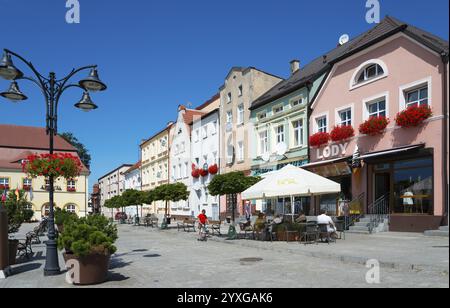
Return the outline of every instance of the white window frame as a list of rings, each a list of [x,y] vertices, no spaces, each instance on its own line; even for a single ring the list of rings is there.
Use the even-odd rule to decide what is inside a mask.
[[[285,123],[280,123],[282,124],[274,124],[274,137],[275,145],[282,143],[286,143],[286,127]],[[282,127],[283,129],[282,133],[281,135],[278,129]],[[279,141],[279,136],[282,136],[283,141]]]
[[[66,204],[65,210],[70,213],[76,213],[77,206],[74,204],[68,204],[67,206]],[[73,209],[71,208],[68,207],[73,207]]]
[[[72,180],[74,179],[70,180],[67,180],[67,186],[68,190],[70,188],[76,189],[76,180]]]
[[[432,78],[430,75],[429,77],[409,83],[410,84],[403,85],[399,87],[399,110],[402,111],[406,109],[406,98],[405,94],[416,89],[426,85],[428,88],[428,104],[431,108],[432,106]]]
[[[233,114],[232,110],[230,110],[226,112],[226,123],[228,124],[232,124],[233,120]]]
[[[300,106],[304,105],[305,98],[302,96],[297,96],[289,100],[289,105],[290,103],[291,108],[298,108]],[[299,104],[295,105],[293,104],[296,102],[300,102]]]
[[[358,88],[377,81],[381,79],[385,78],[389,76],[389,71],[387,66],[382,60],[378,59],[371,59],[361,64],[354,72],[350,81],[349,88],[351,90]],[[357,78],[360,74],[360,73],[371,65],[379,65],[383,70],[384,72],[385,73],[381,75],[367,80],[363,82],[358,83]]]
[[[270,151],[269,146],[269,131],[266,129],[265,129],[258,132],[258,152],[259,156],[262,156]],[[262,141],[262,134],[265,134],[265,139],[264,144],[265,142],[265,147],[263,150]]]
[[[275,105],[272,109],[272,112],[274,116],[278,115],[282,113],[283,113],[284,109],[284,105],[282,104],[277,104],[279,105]],[[277,112],[275,111],[278,109],[280,109],[281,107],[281,110]]]
[[[0,185],[6,186],[10,186],[10,178],[6,177],[0,177],[0,180],[2,180],[2,184],[1,182]]]
[[[237,149],[238,147],[237,154],[237,161],[239,162],[243,162],[245,160],[244,145],[244,141],[238,141],[237,144]]]
[[[369,118],[369,114],[368,105],[384,99],[386,103],[385,110],[386,108],[386,117],[389,118],[390,116],[389,109],[389,100],[390,102],[389,96],[390,98],[389,92],[385,92],[374,96],[367,98],[363,100],[363,122],[367,121]]]
[[[217,133],[217,127],[218,121],[216,120],[212,122],[212,126],[211,135],[216,135]]]
[[[238,104],[237,111],[237,125],[241,125],[244,124],[245,112],[245,108],[243,103],[239,105]]]
[[[343,106],[335,109],[335,126],[342,126],[341,112],[346,111],[350,109],[351,113],[351,125],[354,126],[355,120],[355,111],[354,104],[348,104],[350,105]]]
[[[206,139],[208,136],[208,126],[207,124],[203,126],[202,129],[202,139]]]
[[[291,148],[297,148],[304,147],[306,142],[305,143],[306,138],[305,137],[305,133],[306,129],[305,120],[303,117],[298,117],[300,118],[291,119],[290,122],[291,130],[292,128]],[[302,123],[300,127],[301,127],[301,134],[300,143],[298,144],[296,144],[296,140],[295,139],[297,135],[297,130],[294,126],[294,122],[295,124],[296,122],[300,122]]]
[[[256,115],[257,122],[258,121],[263,121],[267,119],[267,112],[265,111],[260,111],[262,112],[258,112]],[[264,115],[264,116],[262,119],[261,116]]]
[[[326,132],[329,132],[330,126],[330,119],[329,112],[324,112],[326,113],[317,114],[319,115],[314,116],[313,121],[313,133],[319,133],[318,120],[324,117],[327,119],[327,128]]]

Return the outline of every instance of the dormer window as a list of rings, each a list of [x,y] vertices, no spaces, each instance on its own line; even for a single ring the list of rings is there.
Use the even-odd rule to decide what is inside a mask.
[[[366,81],[368,81],[377,77],[380,76],[384,75],[384,71],[382,67],[381,66],[377,64],[373,64],[364,69],[359,75],[357,82],[358,83],[362,83]]]
[[[273,114],[275,115],[280,113],[283,112],[283,105],[280,105],[273,108]]]
[[[378,80],[387,76],[388,72],[387,66],[382,61],[377,59],[373,59],[366,62],[362,64],[356,69],[351,81],[350,89],[356,88],[364,85]]]

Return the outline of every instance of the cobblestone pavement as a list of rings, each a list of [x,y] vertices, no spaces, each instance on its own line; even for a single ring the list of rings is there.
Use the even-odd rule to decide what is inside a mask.
[[[330,245],[325,244],[305,246],[297,243],[280,243],[258,242],[248,240],[228,241],[221,239],[213,239],[206,242],[197,242],[196,235],[172,230],[162,231],[140,227],[119,226],[118,252],[112,259],[110,278],[108,282],[96,287],[145,287],[154,288],[165,287],[188,288],[230,288],[262,287],[266,288],[289,287],[429,287],[449,287],[448,266],[448,238],[429,239],[419,235],[387,234],[371,237],[363,236],[348,236],[346,240]],[[44,257],[44,245],[38,245],[33,247],[36,253],[33,259],[13,267],[14,275],[0,282],[0,288],[15,287],[40,287],[63,288],[74,287],[66,284],[64,275],[53,277],[43,277]],[[368,270],[363,264],[365,259],[381,257],[381,284],[368,285],[365,278]],[[248,258],[260,258],[258,262],[249,262],[241,260]],[[410,254],[409,258],[404,259],[406,254]],[[414,269],[409,265],[417,265]]]

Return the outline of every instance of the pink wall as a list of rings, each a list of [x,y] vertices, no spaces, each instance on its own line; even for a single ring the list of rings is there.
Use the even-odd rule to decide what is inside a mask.
[[[407,38],[400,36],[392,40],[374,48],[363,54],[361,53],[339,64],[335,68],[314,104],[311,119],[311,123],[315,122],[315,117],[324,113],[328,113],[328,126],[329,132],[336,124],[336,109],[349,105],[353,105],[353,118],[356,137],[349,141],[345,151],[325,158],[320,157],[323,152],[313,148],[311,152],[311,162],[314,162],[353,155],[357,143],[362,154],[369,152],[381,151],[408,145],[425,143],[426,148],[434,148],[435,196],[434,195],[435,215],[443,215],[442,184],[443,175],[442,170],[442,79],[443,65],[439,56],[413,42]],[[395,126],[395,118],[400,109],[400,87],[427,78],[431,78],[431,101],[434,117],[422,127],[405,129]],[[359,135],[358,128],[364,120],[363,113],[364,100],[374,97],[385,92],[388,92],[388,116],[391,122],[385,134],[377,137]],[[372,59],[382,60],[388,68],[388,76],[358,88],[350,90],[350,81],[354,73],[361,64]],[[361,175],[363,183],[353,183],[355,191],[366,190],[365,175]],[[311,125],[311,134],[315,134],[314,125]]]

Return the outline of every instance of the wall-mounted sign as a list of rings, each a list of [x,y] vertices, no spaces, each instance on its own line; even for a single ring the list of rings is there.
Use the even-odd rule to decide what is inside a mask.
[[[321,148],[316,149],[316,156],[318,160],[325,159],[334,158],[342,156],[345,156],[348,148],[349,143],[345,143],[341,144],[334,144]]]

